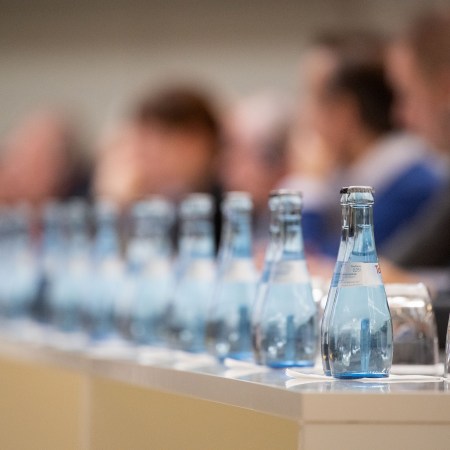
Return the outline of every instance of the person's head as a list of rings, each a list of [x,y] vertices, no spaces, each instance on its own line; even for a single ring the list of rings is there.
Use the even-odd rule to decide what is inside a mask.
[[[256,210],[266,209],[268,195],[286,172],[286,164],[289,128],[292,117],[286,101],[278,96],[270,93],[261,93],[241,100],[235,103],[230,109],[224,120],[223,151],[219,169],[220,180],[225,190],[230,191],[248,191],[252,196]]]
[[[376,64],[381,63],[384,45],[384,40],[374,32],[358,30],[339,31],[335,30],[317,35],[310,43],[301,60],[300,67],[300,76],[302,97],[301,102],[301,109],[307,124],[309,120],[313,120],[317,104],[330,78],[340,67],[350,65],[356,66],[363,64]]]
[[[319,103],[320,113],[316,115],[315,128],[328,146],[337,153],[338,159],[344,162],[354,160],[367,149],[372,142],[392,130],[393,126],[391,110],[393,103],[393,93],[391,87],[387,83],[383,67],[378,64],[363,64],[353,63],[337,67],[335,71],[329,78],[325,85]]]
[[[22,122],[7,136],[5,144],[5,153],[3,159],[2,188],[6,202],[19,202],[23,201],[38,205],[52,198],[62,199],[74,195],[82,195],[86,193],[87,187],[87,168],[73,129],[65,119],[60,114],[50,111],[39,111],[29,116]]]
[[[405,126],[419,134],[437,149],[445,149],[450,152],[450,10],[431,12],[418,18],[404,35],[393,43],[388,54],[388,65],[390,77],[396,90],[396,116]]]
[[[145,163],[145,153],[142,149],[140,132],[135,124],[126,122],[107,129],[98,142],[93,181],[93,194],[100,199],[109,199],[120,205],[125,206],[132,202],[141,198],[145,195],[147,177]]]
[[[213,181],[220,136],[219,124],[209,99],[202,93],[194,89],[175,87],[161,90],[151,94],[140,102],[132,115],[131,120],[136,128],[135,144],[142,157],[142,163],[145,168],[146,194],[159,193],[177,199],[189,192],[209,190]]]

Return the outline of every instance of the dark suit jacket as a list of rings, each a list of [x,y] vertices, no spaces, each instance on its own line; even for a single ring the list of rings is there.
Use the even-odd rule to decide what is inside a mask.
[[[417,220],[412,223],[410,227],[398,234],[386,248],[383,254],[396,263],[403,267],[410,268],[416,267],[429,268],[437,268],[450,267],[450,184],[449,182],[437,197],[423,212]]]

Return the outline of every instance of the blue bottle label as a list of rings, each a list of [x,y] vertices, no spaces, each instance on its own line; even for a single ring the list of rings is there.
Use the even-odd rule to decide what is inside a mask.
[[[338,284],[339,287],[373,286],[378,286],[383,284],[380,267],[378,263],[348,262],[347,262],[342,265],[341,272]]]

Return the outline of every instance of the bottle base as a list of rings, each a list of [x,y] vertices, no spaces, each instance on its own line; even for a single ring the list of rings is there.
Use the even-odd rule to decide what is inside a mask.
[[[195,354],[201,354],[205,353],[205,349],[204,348],[194,347],[180,347],[178,348],[174,348],[174,350],[178,350],[186,353]]]
[[[267,362],[266,365],[271,368],[276,369],[283,369],[296,367],[309,368],[314,366],[314,362],[306,361],[280,361],[278,362]]]
[[[389,374],[383,373],[366,373],[362,372],[360,373],[352,372],[350,373],[331,374],[334,378],[339,379],[351,379],[372,378],[385,378],[389,377]]]
[[[252,352],[234,352],[221,356],[217,356],[218,360],[222,363],[227,359],[231,359],[248,362],[254,362],[254,357]]]

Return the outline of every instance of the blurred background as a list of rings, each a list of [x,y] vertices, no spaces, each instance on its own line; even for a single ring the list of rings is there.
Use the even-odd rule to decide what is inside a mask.
[[[313,2],[288,0],[279,2],[264,0],[255,3],[247,0],[222,2],[208,1],[81,0],[76,2],[49,0],[1,1],[0,28],[0,100],[2,107],[1,133],[5,132],[33,108],[56,104],[76,117],[86,142],[91,143],[97,137],[99,128],[123,112],[123,107],[142,89],[167,79],[193,80],[219,92],[223,96],[251,93],[259,89],[274,88],[293,93],[299,90],[300,57],[309,40],[317,34],[328,29],[353,28],[372,29],[388,32],[395,31],[419,11],[434,4],[450,3],[427,0],[369,1],[347,0],[318,0]]]
[[[383,259],[383,276],[385,283],[425,281],[445,303],[445,323],[450,305],[450,169],[450,0],[356,0],[206,1],[80,0],[76,2],[16,0],[0,2],[0,241],[0,263],[3,267],[2,283],[16,270],[10,265],[11,235],[18,234],[17,255],[26,247],[37,267],[45,266],[46,240],[59,226],[68,236],[67,225],[81,222],[92,271],[98,266],[93,241],[104,245],[102,232],[113,237],[114,258],[125,262],[128,239],[121,226],[132,216],[137,201],[157,195],[177,207],[190,193],[206,193],[214,208],[211,242],[218,248],[221,237],[221,203],[227,191],[248,191],[252,199],[254,252],[260,269],[269,237],[268,194],[275,189],[294,189],[303,192],[302,228],[310,272],[315,277],[329,281],[334,268],[341,230],[340,187],[352,185],[369,185],[375,187],[374,230],[378,253]],[[180,220],[165,228],[172,256]],[[59,258],[71,260],[66,254],[67,240],[58,242]]]
[[[2,109],[0,124],[0,203],[13,204],[24,201],[39,208],[51,199],[64,200],[76,196],[91,199],[107,198],[124,207],[143,197],[158,193],[177,203],[189,192],[212,193],[218,206],[224,191],[248,191],[253,197],[255,216],[255,239],[263,250],[268,234],[267,196],[271,189],[283,187],[298,189],[304,193],[304,230],[307,252],[313,255],[335,258],[339,231],[338,189],[345,184],[371,184],[377,191],[375,234],[380,253],[389,255],[392,242],[402,242],[397,237],[443,189],[448,179],[446,145],[428,122],[438,123],[424,106],[421,118],[405,101],[404,70],[408,65],[401,51],[395,55],[395,41],[422,11],[449,6],[449,1],[411,0],[364,2],[355,0],[279,1],[197,1],[83,0],[72,2],[18,0],[1,2],[0,29],[0,102]],[[330,267],[310,261],[313,268],[329,273]],[[420,87],[411,87],[412,91],[420,94]]]

